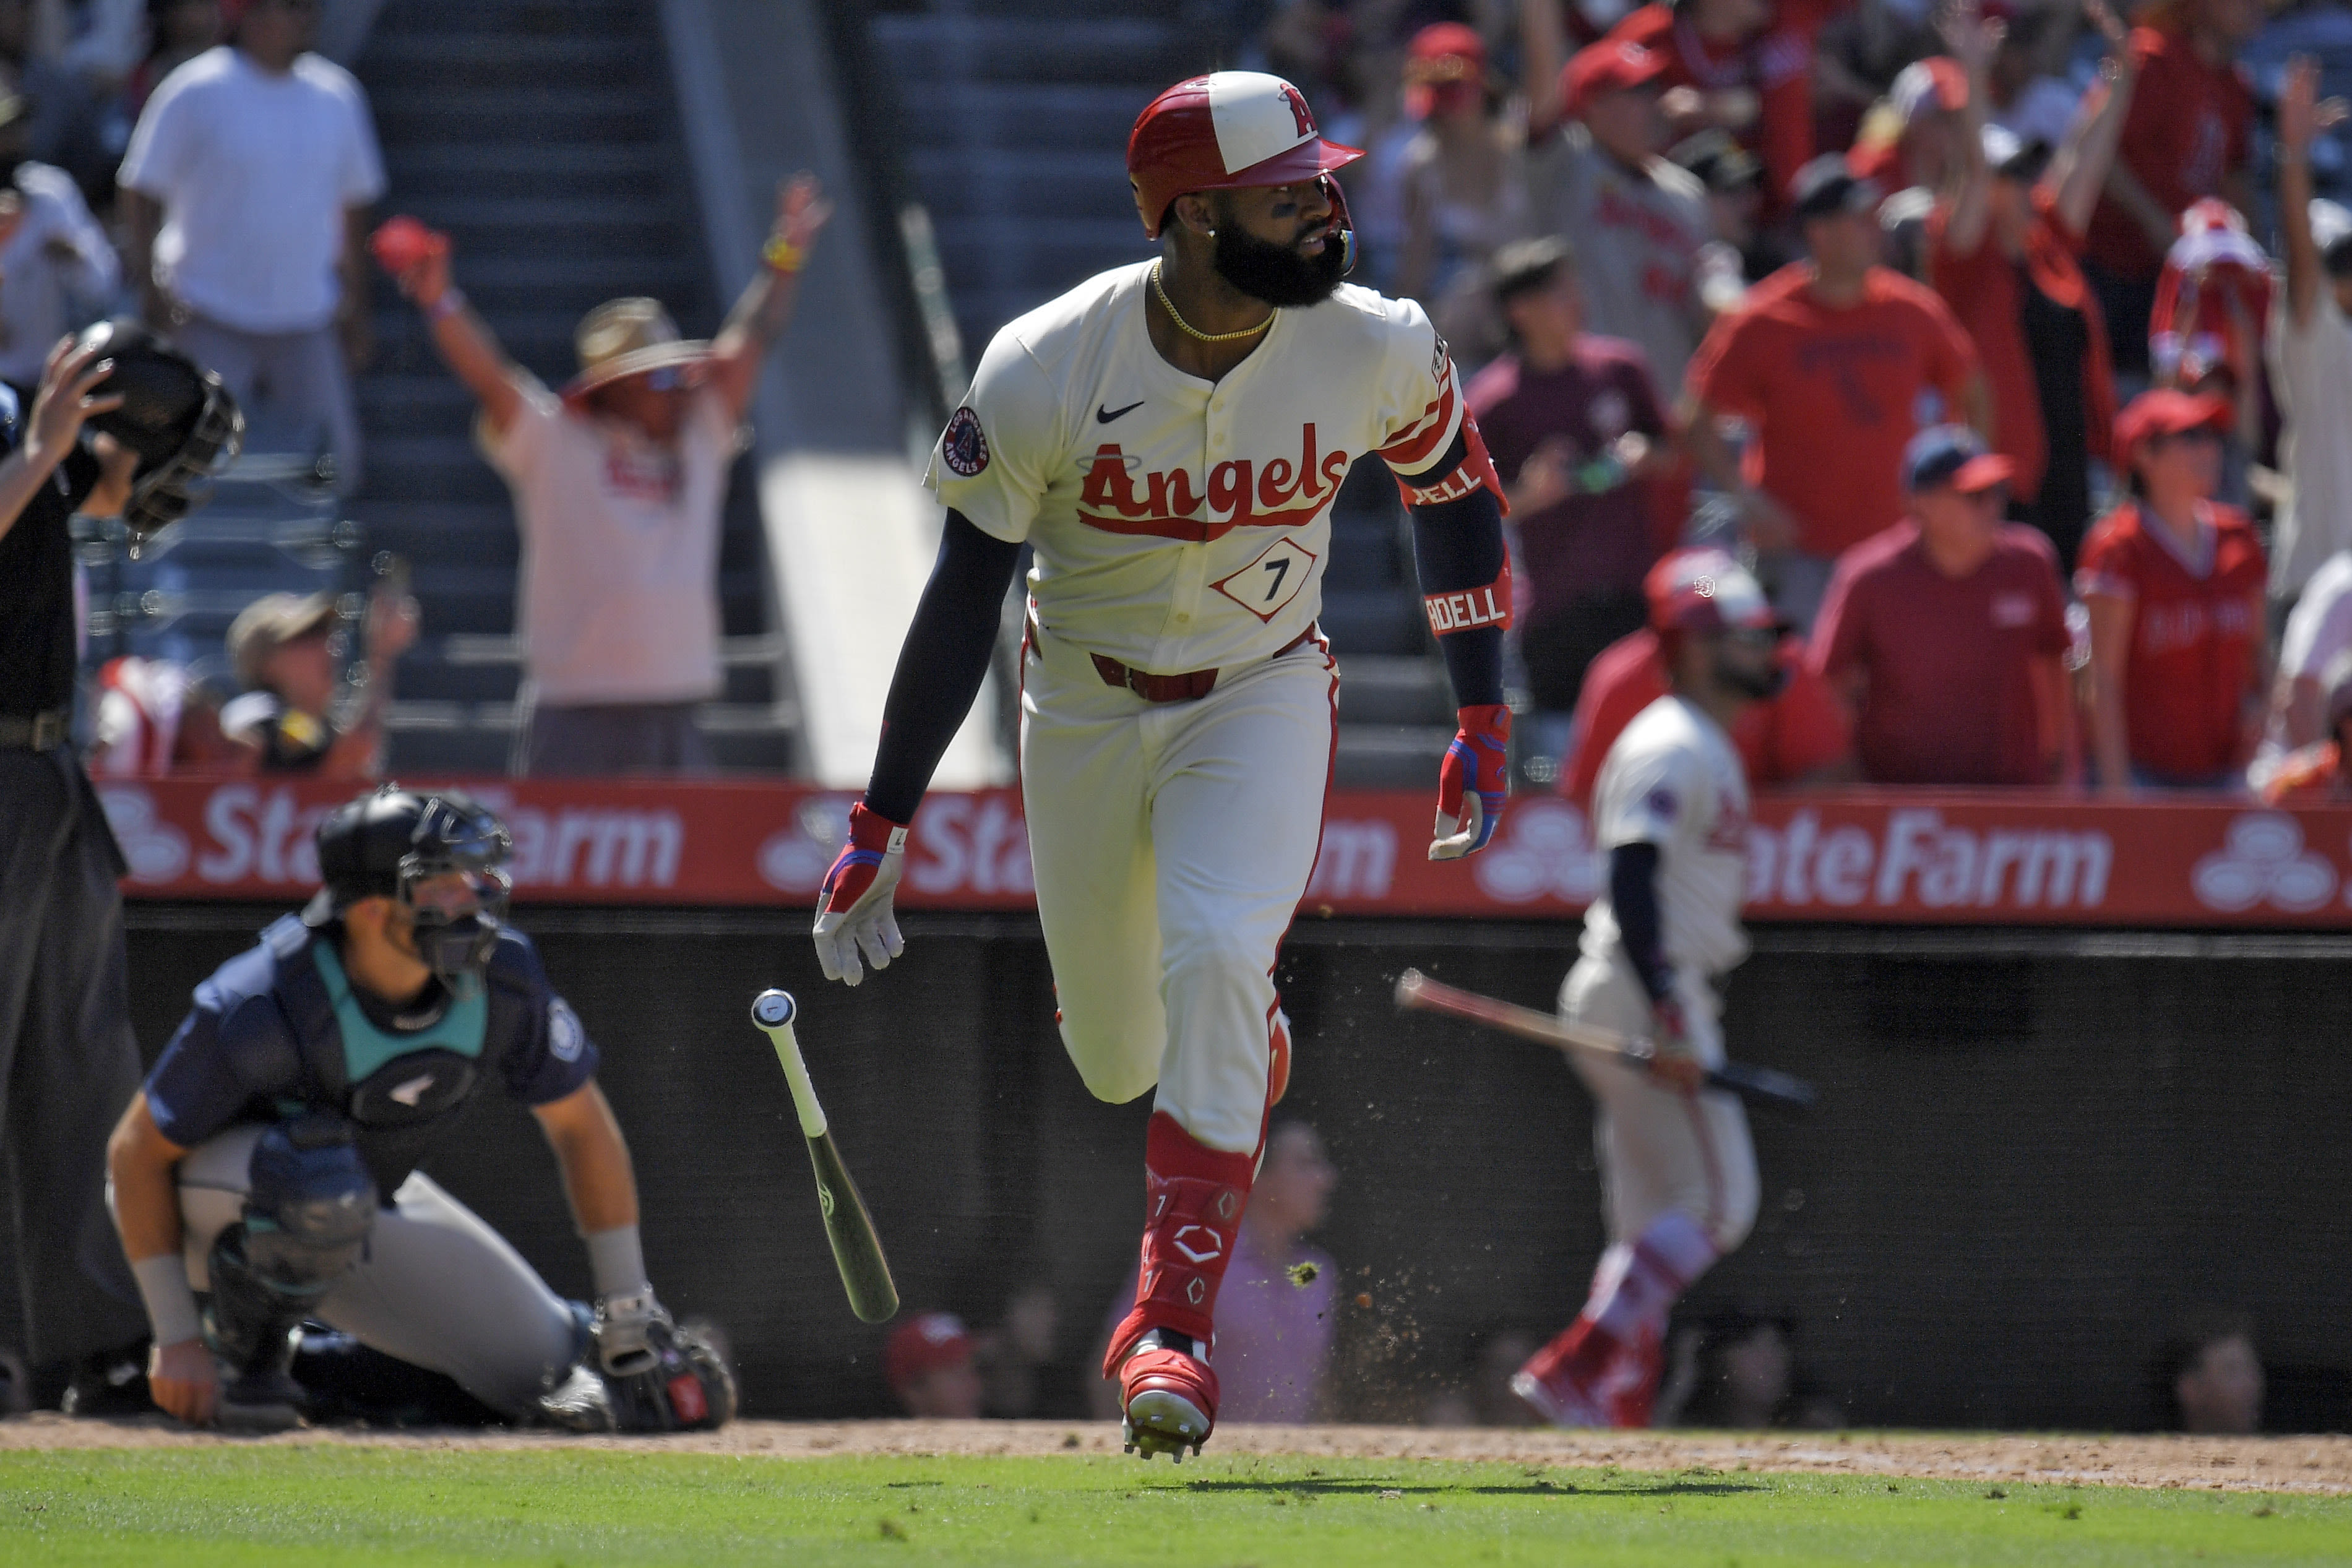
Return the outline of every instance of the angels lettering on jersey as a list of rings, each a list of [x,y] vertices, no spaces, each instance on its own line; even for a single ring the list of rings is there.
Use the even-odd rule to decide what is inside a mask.
[[[1329,509],[1353,462],[1370,454],[1417,481],[1407,499],[1416,505],[1457,499],[1477,484],[1482,462],[1429,474],[1469,423],[1446,346],[1419,306],[1346,285],[1319,305],[1280,310],[1255,351],[1215,384],[1180,372],[1151,345],[1146,316],[1151,262],[1105,273],[1002,329],[983,357],[970,395],[944,429],[926,482],[984,533],[1033,545],[1030,591],[1041,626],[1087,649],[1156,673],[1213,668],[1273,654],[1304,632],[1320,610],[1320,582],[1330,554]]]

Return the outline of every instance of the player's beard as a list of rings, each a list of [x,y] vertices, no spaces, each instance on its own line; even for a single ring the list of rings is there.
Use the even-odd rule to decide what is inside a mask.
[[[1241,292],[1275,307],[1312,307],[1330,297],[1344,278],[1347,248],[1336,233],[1326,235],[1323,251],[1313,257],[1302,256],[1295,247],[1265,241],[1244,233],[1238,223],[1227,221],[1217,226],[1213,264],[1219,275]]]
[[[1760,670],[1718,655],[1716,665],[1716,679],[1723,686],[1756,700],[1768,700],[1779,694],[1788,680],[1788,670],[1776,659],[1773,664]]]

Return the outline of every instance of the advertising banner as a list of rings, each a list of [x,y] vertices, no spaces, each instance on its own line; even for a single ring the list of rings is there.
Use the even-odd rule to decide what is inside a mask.
[[[2042,792],[1843,790],[1764,797],[1748,833],[1748,912],[1752,919],[1852,922],[2352,929],[2352,806],[2283,811],[2227,800],[2113,804]],[[511,868],[519,901],[740,906],[809,905],[845,835],[852,795],[775,783],[498,781],[462,786],[503,815],[516,840]],[[1514,797],[1493,844],[1469,861],[1429,862],[1433,792],[1335,792],[1302,914],[1563,919],[1578,914],[1598,889],[1601,873],[1581,812],[1545,795]],[[247,779],[105,781],[98,788],[131,868],[123,889],[132,898],[296,901],[317,879],[311,831],[348,786]],[[1033,903],[1026,827],[1017,790],[932,794],[914,826],[898,903],[912,910],[1022,910]]]

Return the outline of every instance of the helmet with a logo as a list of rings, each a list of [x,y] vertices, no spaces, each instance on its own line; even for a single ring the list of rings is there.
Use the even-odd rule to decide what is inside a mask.
[[[1727,552],[1714,547],[1680,549],[1659,561],[1644,579],[1651,629],[1660,632],[1779,628],[1782,624],[1754,576]]]
[[[386,896],[409,911],[420,957],[446,979],[482,971],[496,946],[512,883],[504,867],[513,847],[509,833],[494,813],[457,790],[411,791],[388,783],[332,810],[317,826],[316,841],[322,885],[301,914],[306,924],[324,927],[364,897]]]
[[[1144,109],[1134,124],[1128,149],[1128,165],[1138,209],[1148,236],[1158,238],[1172,203],[1181,195],[1202,191],[1294,184],[1321,180],[1333,206],[1333,237],[1353,252],[1347,209],[1333,173],[1364,156],[1364,152],[1324,140],[1300,89],[1277,76],[1254,71],[1219,71],[1185,79],[1160,94]]]

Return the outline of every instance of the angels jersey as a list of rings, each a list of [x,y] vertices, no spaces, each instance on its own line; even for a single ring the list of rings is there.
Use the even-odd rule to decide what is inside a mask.
[[[934,451],[925,483],[985,533],[1034,547],[1029,585],[1041,626],[1080,647],[1153,674],[1184,673],[1266,658],[1294,642],[1318,616],[1333,497],[1356,458],[1376,452],[1401,476],[1422,473],[1444,454],[1465,417],[1446,347],[1420,306],[1347,285],[1317,307],[1279,310],[1254,353],[1215,384],[1178,371],[1152,346],[1146,320],[1153,262],[1108,271],[1001,329],[982,358],[966,402],[950,420]]]
[[[1602,855],[1621,845],[1649,842],[1659,848],[1658,895],[1664,955],[1678,974],[1701,979],[1735,968],[1748,954],[1748,943],[1738,917],[1745,897],[1749,797],[1739,755],[1722,728],[1692,703],[1671,694],[1655,700],[1630,723],[1609,751],[1596,784],[1593,807],[1593,840]],[[1603,893],[1589,906],[1581,952],[1605,961],[1617,952],[1621,936],[1603,878]]]

